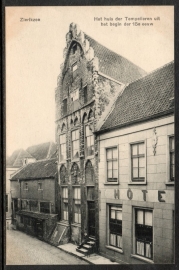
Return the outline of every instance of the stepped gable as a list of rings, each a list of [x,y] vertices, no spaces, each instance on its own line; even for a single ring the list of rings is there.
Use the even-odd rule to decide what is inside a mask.
[[[11,179],[11,180],[26,179],[41,179],[50,178],[54,178],[57,172],[57,169],[56,158],[52,159],[48,159],[39,161],[32,163],[27,164],[26,166],[16,173],[15,173]]]
[[[53,153],[55,152],[54,149],[56,145],[54,144],[56,143],[50,142],[46,142],[48,143],[44,143],[36,145],[31,146],[26,149],[26,151],[30,153],[35,159],[36,157],[36,160],[41,160],[46,158],[50,158]]]
[[[15,150],[11,156],[7,159],[6,163],[6,167],[18,167],[16,168],[23,166],[23,159],[26,158],[33,158],[31,154],[26,151],[22,149],[17,149],[19,150]]]
[[[153,118],[157,116],[165,114],[174,112],[174,63],[173,61],[168,64],[152,72],[146,76],[129,84],[124,90],[124,92],[117,99],[110,114],[100,129],[101,130],[109,130],[113,128],[127,125],[132,123],[141,121]]]
[[[92,38],[86,34],[84,33],[85,38],[89,41],[91,47],[94,49],[94,53],[97,58],[98,56],[99,62],[99,72],[103,73],[109,76],[122,83],[129,83],[146,75],[147,73],[139,67],[131,62],[125,58],[114,52],[102,45]]]

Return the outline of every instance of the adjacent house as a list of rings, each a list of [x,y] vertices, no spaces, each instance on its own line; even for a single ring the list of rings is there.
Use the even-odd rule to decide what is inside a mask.
[[[58,146],[58,171],[59,197],[61,201],[61,214],[56,234],[58,235],[58,244],[66,243],[70,241],[78,245],[90,240],[98,247],[99,235],[99,203],[98,174],[97,170],[99,141],[94,134],[97,127],[106,114],[116,98],[123,90],[126,83],[129,83],[146,75],[146,72],[123,57],[113,52],[96,41],[80,30],[79,26],[73,23],[69,27],[69,31],[66,36],[66,46],[64,50],[64,62],[61,66],[61,71],[58,77],[55,93],[56,109],[56,142]]]
[[[22,149],[17,149],[19,150],[14,151],[12,155],[11,156],[7,158],[6,165],[6,222],[8,226],[11,222],[12,214],[11,197],[11,193],[10,180],[12,174],[16,172],[20,168],[27,164],[35,161],[35,158],[28,152]]]
[[[113,260],[126,262],[131,264],[150,263],[161,263],[165,264],[174,262],[174,218],[175,212],[174,197],[175,175],[174,171],[175,167],[174,118],[174,63],[172,62],[131,83],[130,83],[118,97],[110,112],[99,128],[96,134],[98,138],[99,148],[98,160],[99,202],[99,250],[101,254]]]
[[[17,200],[18,198],[16,194],[17,193],[19,192],[19,184],[17,180],[13,181],[13,185],[10,185],[10,180],[11,178],[14,174],[15,173],[19,171],[27,165],[41,159],[47,159],[51,157],[55,157],[56,148],[56,144],[53,142],[48,142],[29,147],[25,150],[21,149],[14,151],[12,155],[11,156],[7,158],[6,165],[6,203],[7,201],[6,208],[6,218],[9,224],[10,222],[11,224],[11,217],[13,222],[15,217],[15,213],[17,210]],[[12,209],[13,207],[13,211],[12,213]]]
[[[28,164],[19,171],[14,174],[11,179],[12,196],[13,212],[13,216],[16,221],[16,225],[17,229],[24,231],[28,233],[46,241],[49,241],[50,238],[56,225],[56,221],[58,220],[56,205],[57,179],[57,170],[56,157],[51,159],[47,159],[34,162],[35,163]]]

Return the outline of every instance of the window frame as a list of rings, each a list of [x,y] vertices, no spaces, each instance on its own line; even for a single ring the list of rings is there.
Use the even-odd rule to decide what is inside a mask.
[[[28,183],[26,181],[24,184],[24,190],[28,190]]]
[[[147,145],[146,144],[146,140],[139,140],[141,141],[130,142],[129,145],[129,158],[130,156],[129,168],[130,178],[129,185],[146,185],[147,181],[147,172],[146,174],[147,166],[147,156],[146,149]],[[136,158],[136,156],[139,160],[140,157],[144,157],[144,178],[143,176],[140,181],[140,178],[136,178],[135,182],[132,177],[133,166],[132,165],[132,146],[135,145],[140,145],[138,144],[143,144],[144,146],[144,154],[140,155],[142,156],[137,156],[137,155],[133,157]],[[138,166],[138,171],[140,167]],[[139,165],[139,161],[138,160],[138,165]]]
[[[169,136],[169,150],[168,148],[169,154],[169,182],[173,183],[175,182],[175,173],[174,171],[174,175],[172,178],[171,175],[171,166],[174,166],[175,169],[175,137],[174,135],[171,136]],[[171,149],[171,143],[172,145],[171,140],[172,138],[174,141],[173,140],[174,145],[174,149]],[[173,165],[172,160],[171,155],[174,155],[174,163]]]
[[[39,212],[41,213],[50,214],[51,212],[50,202],[45,202],[41,201],[40,203],[39,201]],[[47,212],[41,211],[41,208],[45,209],[48,209],[44,207],[41,207],[41,204],[45,203],[49,205],[49,212]]]
[[[72,191],[73,189],[73,223],[76,224],[81,224],[81,186],[73,186]],[[78,205],[78,213],[77,211],[78,219],[77,217],[78,221],[76,221],[75,215],[76,211],[75,213],[75,206]],[[75,189],[76,189],[80,190],[77,192],[80,198],[75,198],[74,193],[75,195]]]
[[[106,166],[106,180],[105,184],[119,184],[119,152],[118,154],[119,150],[118,145],[114,145],[112,146],[106,147],[105,150]],[[111,162],[116,161],[117,161],[117,176],[116,181],[109,181],[108,178],[108,161],[112,161],[111,160],[113,161]],[[117,152],[117,158],[115,159],[110,159],[108,160],[107,157],[107,150],[112,149],[113,149],[116,148]],[[113,168],[112,169],[113,171]]]
[[[67,146],[66,148],[67,144],[67,137],[66,139],[67,135],[64,131],[63,133],[59,134],[59,163],[65,163],[67,158]],[[61,160],[61,148],[62,144],[64,146],[65,144],[65,155],[64,159]],[[64,136],[65,138],[65,143],[62,143],[61,145],[60,141],[61,141],[60,137],[61,137]]]
[[[43,190],[42,186],[42,182],[38,182],[38,190]]]
[[[77,61],[76,62],[72,64],[72,72],[74,75],[75,72],[78,68]],[[73,68],[76,67],[75,69]]]
[[[85,131],[84,129],[84,135],[85,139],[84,137],[85,145],[85,155],[87,158],[90,157],[94,156],[95,152],[95,144],[94,135],[92,131],[91,130],[92,135],[88,136],[87,135],[86,128],[88,127],[89,129],[90,124],[93,124],[89,122],[90,123],[85,124],[84,127]],[[93,151],[94,153],[90,155],[88,155],[87,144],[87,139],[88,137],[92,137],[93,139],[93,143],[94,144],[89,146],[92,147],[93,146],[94,150]],[[91,139],[90,140],[91,142]]]
[[[71,160],[73,160],[74,161],[79,159],[80,155],[80,130],[78,129],[74,129],[72,130],[71,131]],[[73,143],[76,141],[78,141],[78,157],[73,156],[74,147]],[[73,137],[72,133],[75,132],[78,131],[78,140],[73,140],[72,137]]]
[[[88,101],[88,89],[87,84],[83,86],[83,90],[84,100],[84,104],[88,103],[89,99]]]
[[[63,221],[67,221],[65,222],[69,221],[69,209],[68,194],[68,186],[61,186],[61,203],[62,213],[61,220]],[[67,209],[66,213],[67,211],[66,216],[68,218],[64,218],[64,204],[67,204]],[[65,192],[67,196],[67,197],[62,196],[64,195],[64,192],[62,192],[66,189],[67,192]]]
[[[116,212],[119,211],[120,211],[122,215],[123,214],[122,209],[122,204],[109,204],[108,207],[108,230],[107,245],[109,246],[106,246],[112,249],[116,249],[120,251],[118,252],[121,252],[123,248],[123,241],[122,242],[121,246],[119,248],[117,245],[117,235],[121,236],[122,240],[123,240],[122,235],[122,219],[120,220],[121,222],[117,222],[118,218],[117,220],[115,217],[116,222],[112,222],[111,219],[112,221],[111,214],[111,208],[117,208],[112,210],[115,210],[115,216],[116,218]],[[116,245],[112,245],[111,242],[110,236],[111,234],[111,228],[112,224],[115,225],[113,224],[117,225],[118,223],[118,227],[121,227],[121,233],[116,234]],[[115,227],[117,227],[116,225]]]
[[[132,257],[138,258],[142,260],[152,262],[154,258],[154,209],[150,208],[138,207],[133,207],[133,215],[134,219],[133,226],[133,250],[134,254],[132,254]],[[148,227],[152,227],[152,234],[151,251],[151,258],[144,256],[147,254],[142,255],[137,253],[137,242],[136,229],[137,225],[139,225],[138,227],[143,226]],[[145,212],[151,212],[152,216],[152,226],[148,225],[142,224],[137,224],[137,211],[140,211],[138,210],[143,211],[143,223],[145,222]],[[141,241],[139,242],[144,242],[144,252],[145,254],[146,250],[145,244],[149,242],[150,243],[149,241],[145,239],[145,240],[140,239]],[[144,232],[142,236],[145,235],[147,235],[146,230],[147,232],[147,228],[145,228],[145,234]]]
[[[67,104],[68,102],[67,98],[64,98],[62,102],[63,102],[63,115],[67,114],[68,109],[68,105]],[[66,100],[66,104],[65,102]],[[65,109],[64,110],[64,108],[65,108]]]
[[[76,52],[77,50],[77,43],[74,43],[72,47],[73,56]]]

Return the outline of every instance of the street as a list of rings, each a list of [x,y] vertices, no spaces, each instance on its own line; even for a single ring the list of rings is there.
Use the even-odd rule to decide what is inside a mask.
[[[62,251],[57,248],[37,239],[19,231],[13,230],[6,230],[6,265],[68,265],[72,264],[73,265],[77,265],[81,264],[84,265],[88,265],[88,263],[84,261]]]

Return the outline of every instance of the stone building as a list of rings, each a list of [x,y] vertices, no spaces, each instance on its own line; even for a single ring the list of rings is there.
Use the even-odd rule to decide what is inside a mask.
[[[174,263],[174,213],[175,209],[174,200],[175,172],[174,174],[175,162],[174,123],[174,63],[172,62],[131,83],[130,83],[118,97],[108,116],[98,129],[97,134],[99,142],[98,153],[99,159],[99,249],[101,254],[115,261],[121,261],[132,264],[151,263]]]
[[[19,189],[19,183],[17,180],[12,182],[10,180],[13,175],[17,172],[18,172],[27,165],[36,161],[44,159],[48,159],[52,157],[56,151],[56,144],[53,142],[45,142],[47,143],[43,143],[36,145],[34,145],[29,147],[25,150],[23,149],[15,150],[10,157],[7,158],[6,163],[6,199],[7,203],[6,210],[6,218],[10,224],[12,218],[12,222],[15,221],[16,216],[15,214],[18,209],[18,205],[17,203],[18,197],[16,196],[16,192],[18,195]]]
[[[107,114],[109,109],[117,96],[122,92],[124,85],[142,77],[147,73],[123,57],[113,52],[97,42],[79,29],[78,25],[72,23],[69,27],[69,31],[66,35],[66,46],[64,49],[64,62],[61,66],[61,71],[58,77],[55,93],[56,109],[56,140],[58,147],[58,170],[59,192],[58,196],[61,203],[61,214],[56,233],[58,239],[58,244],[66,243],[70,241],[78,245],[82,243],[87,237],[91,236],[97,247],[99,238],[99,225],[98,180],[97,168],[98,160],[98,142],[94,133],[98,125]]]
[[[35,158],[28,152],[22,149],[17,149],[19,150],[14,151],[12,155],[11,156],[7,158],[6,165],[6,223],[8,228],[10,223],[11,225],[12,214],[11,195],[10,179],[13,174],[22,167],[26,164],[30,163],[35,161]]]
[[[56,222],[58,218],[56,206],[57,194],[56,196],[57,188],[57,166],[56,157],[51,159],[47,159],[34,162],[35,163],[28,164],[19,171],[14,174],[11,178],[11,189],[12,195],[13,213],[13,217],[16,221],[16,228],[46,241],[50,241],[51,236],[56,226]]]

